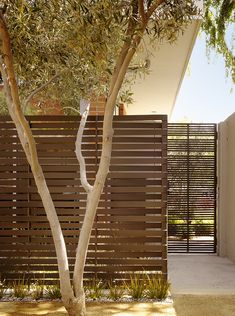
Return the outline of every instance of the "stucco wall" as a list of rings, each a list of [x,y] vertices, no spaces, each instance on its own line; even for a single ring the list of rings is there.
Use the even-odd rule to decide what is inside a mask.
[[[223,122],[219,124],[219,133],[218,137],[219,141],[218,148],[218,218],[218,253],[222,256],[226,256],[235,263],[235,112]]]

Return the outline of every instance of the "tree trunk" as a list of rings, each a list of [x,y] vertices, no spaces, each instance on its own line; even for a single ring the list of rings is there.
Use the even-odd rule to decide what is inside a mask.
[[[41,198],[51,229],[55,247],[58,265],[60,281],[60,288],[64,304],[68,305],[75,300],[73,289],[71,285],[66,247],[62,231],[52,198],[47,185],[42,168],[39,162],[35,141],[29,126],[22,112],[13,64],[13,58],[10,45],[10,39],[6,24],[2,13],[0,11],[0,37],[1,41],[0,58],[0,69],[4,84],[4,90],[6,97],[9,113],[16,127],[19,138],[31,168],[39,194]]]
[[[85,300],[85,294],[83,290],[83,288],[80,293],[79,293],[77,297],[69,301],[63,301],[64,305],[69,316],[84,316],[86,315]]]
[[[79,238],[79,241],[77,249],[76,260],[74,272],[74,276],[73,283],[76,296],[81,290],[83,286],[83,275],[86,257],[89,241],[94,220],[99,201],[109,169],[110,162],[111,156],[112,140],[112,136],[113,132],[111,125],[109,130],[104,132],[104,140],[103,144],[101,160],[99,168],[94,185],[90,192],[87,195],[87,202],[85,215],[84,220]]]
[[[83,277],[86,258],[90,237],[97,209],[109,169],[111,157],[112,147],[113,129],[112,125],[115,106],[118,94],[126,73],[127,69],[137,47],[130,47],[126,52],[123,62],[117,70],[117,75],[115,74],[115,78],[105,106],[104,120],[103,125],[102,149],[99,167],[93,187],[88,187],[87,194],[87,202],[85,215],[81,231],[79,238],[74,269],[73,284],[76,297],[83,288]]]

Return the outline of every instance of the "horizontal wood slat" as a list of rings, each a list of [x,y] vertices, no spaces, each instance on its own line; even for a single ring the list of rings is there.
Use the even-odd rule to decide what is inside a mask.
[[[100,201],[92,232],[86,263],[85,279],[95,276],[105,278],[128,279],[131,272],[144,270],[153,273],[157,271],[167,274],[166,204],[167,200],[167,125],[166,116],[147,115],[149,116],[122,116],[114,118],[114,128],[113,147],[110,170]],[[47,283],[57,282],[58,276],[54,246],[48,222],[29,167],[14,125],[9,117],[0,118],[0,207],[0,273],[3,279],[13,280],[25,275],[26,279],[43,279]],[[74,264],[76,247],[85,212],[86,195],[80,183],[79,166],[74,152],[76,135],[79,123],[79,116],[31,116],[27,118],[35,138],[40,162],[55,204],[67,245],[70,264]],[[93,182],[97,171],[101,152],[102,130],[102,116],[90,116],[85,128],[82,149],[87,164],[88,180]]]

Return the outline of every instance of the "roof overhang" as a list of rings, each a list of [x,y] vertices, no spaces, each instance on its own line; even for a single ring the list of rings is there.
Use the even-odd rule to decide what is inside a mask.
[[[179,36],[178,40],[173,44],[165,43],[160,45],[152,51],[150,59],[150,70],[148,75],[143,76],[136,81],[132,89],[134,103],[127,106],[126,109],[127,114],[152,114],[154,113],[171,115],[182,81],[185,74],[192,51],[200,26],[201,20],[195,19],[187,28],[183,34]]]

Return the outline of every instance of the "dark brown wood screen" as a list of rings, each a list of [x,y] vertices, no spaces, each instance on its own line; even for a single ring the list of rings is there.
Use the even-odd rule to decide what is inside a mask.
[[[162,272],[167,275],[167,235],[166,231],[167,169],[166,163],[167,143],[167,116],[123,116],[114,118],[115,131],[110,172],[99,205],[93,228],[87,257],[85,279],[94,276],[105,279],[115,278],[120,279],[126,278],[134,271]],[[12,280],[23,276],[30,280],[44,278],[47,283],[57,282],[58,274],[54,247],[48,222],[30,170],[13,124],[8,117],[0,117],[0,271],[2,279]],[[53,116],[27,117],[36,140],[39,158],[61,223],[67,246],[70,263],[73,267],[76,246],[85,210],[86,196],[80,184],[78,163],[74,151],[74,144],[79,122],[79,117]],[[86,159],[89,181],[93,182],[98,166],[101,147],[102,117],[90,116],[88,120],[83,139],[83,152]]]

